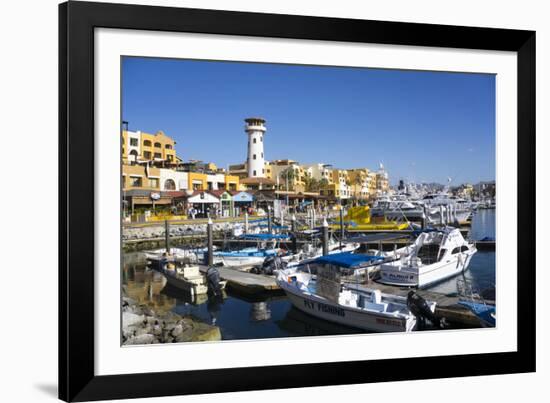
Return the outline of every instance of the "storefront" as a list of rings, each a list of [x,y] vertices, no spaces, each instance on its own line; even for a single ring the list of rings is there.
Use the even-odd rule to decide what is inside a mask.
[[[233,199],[231,193],[227,191],[223,190],[214,190],[209,192],[220,199],[220,207],[218,211],[216,211],[216,217],[230,217],[234,216],[234,210]]]
[[[220,199],[213,194],[209,192],[205,191],[194,191],[193,194],[187,196],[186,201],[187,215],[191,218],[205,218],[209,216],[214,217],[221,206],[220,203]]]
[[[239,192],[234,192],[232,195],[232,199],[234,207],[234,215],[237,216],[243,215],[247,209],[252,207],[254,199],[253,195],[244,191]]]

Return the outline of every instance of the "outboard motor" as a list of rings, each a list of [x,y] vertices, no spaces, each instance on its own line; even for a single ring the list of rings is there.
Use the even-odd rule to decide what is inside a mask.
[[[414,291],[410,290],[407,296],[407,306],[412,313],[416,316],[419,328],[419,329],[423,329],[426,325],[425,321],[427,319],[435,326],[439,328],[443,328],[447,326],[444,318],[440,319],[434,315],[425,299],[423,298]]]
[[[256,274],[260,274],[273,275],[275,270],[280,270],[284,268],[284,263],[280,257],[275,255],[276,256],[269,256],[264,259],[264,261],[260,267],[255,267],[250,270],[251,273]]]
[[[215,296],[222,295],[222,291],[220,285],[220,275],[218,270],[215,266],[210,266],[206,272],[206,276],[208,288],[209,293]]]

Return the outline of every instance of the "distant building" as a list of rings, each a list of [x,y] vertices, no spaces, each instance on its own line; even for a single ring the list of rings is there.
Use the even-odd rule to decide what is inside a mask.
[[[176,143],[172,138],[160,131],[155,134],[150,134],[139,131],[133,132],[126,130],[122,130],[122,155],[123,163],[130,164],[135,164],[149,162],[158,166],[172,166],[177,164],[175,147]]]

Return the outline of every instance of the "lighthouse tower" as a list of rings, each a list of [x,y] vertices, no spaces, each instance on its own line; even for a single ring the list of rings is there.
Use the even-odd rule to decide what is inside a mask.
[[[256,177],[261,178],[265,177],[264,141],[264,135],[266,131],[265,122],[264,118],[254,117],[245,119],[245,131],[248,136],[248,153],[247,157],[248,177],[252,178]]]

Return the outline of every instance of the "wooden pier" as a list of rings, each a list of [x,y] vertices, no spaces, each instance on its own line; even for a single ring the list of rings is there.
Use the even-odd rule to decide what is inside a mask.
[[[235,268],[223,267],[217,267],[220,274],[221,279],[227,281],[227,286],[233,290],[241,293],[249,295],[270,293],[280,291],[280,289],[275,280],[275,276],[270,276],[250,273],[246,271]],[[205,265],[200,267],[201,272],[206,272],[207,268]]]

